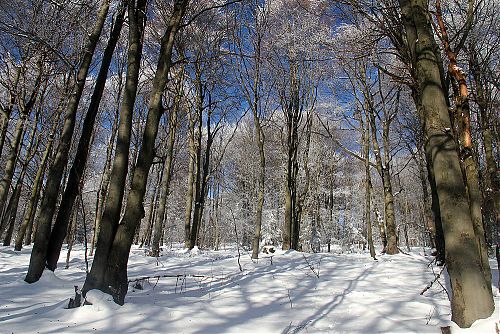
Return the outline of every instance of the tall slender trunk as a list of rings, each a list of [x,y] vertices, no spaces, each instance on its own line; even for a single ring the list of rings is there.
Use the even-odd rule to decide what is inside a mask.
[[[200,205],[199,201],[201,190],[201,185],[202,181],[201,170],[202,159],[201,155],[202,147],[203,109],[204,110],[203,104],[204,98],[204,87],[201,81],[201,65],[197,60],[196,67],[195,85],[196,93],[195,101],[196,117],[196,128],[193,133],[194,135],[194,147],[193,151],[194,157],[194,171],[193,180],[194,178],[193,192],[194,206],[189,239],[189,248],[191,249],[197,244],[198,238],[199,227],[198,223],[199,219],[199,211]]]
[[[113,149],[117,133],[120,108],[120,101],[123,85],[122,75],[120,71],[117,87],[118,85],[118,93],[115,101],[116,107],[110,138],[107,145],[104,171],[100,183],[96,201],[96,211],[94,222],[92,241],[91,242],[90,255],[94,255],[95,243],[96,243],[100,228],[100,224],[105,201],[106,200],[110,179],[112,167],[112,161]]]
[[[189,124],[188,135],[189,136],[188,141],[188,179],[187,183],[186,204],[184,226],[184,242],[186,248],[190,248],[191,222],[192,208],[194,193],[195,164],[196,157],[195,136],[195,120],[193,115],[188,111]]]
[[[21,164],[21,170],[6,210],[3,214],[2,220],[2,224],[8,224],[9,227],[7,235],[4,241],[4,246],[10,246],[17,215],[18,205],[24,180],[28,166],[30,162],[36,153],[39,143],[37,136],[38,117],[40,113],[40,110],[38,110],[33,121],[33,126],[26,150],[25,156]]]
[[[31,283],[38,281],[45,267],[47,248],[48,247],[53,215],[55,210],[63,173],[68,160],[70,150],[74,131],[77,111],[93,56],[95,50],[108,12],[110,0],[103,0],[97,15],[96,22],[88,38],[82,61],[77,74],[75,87],[68,104],[62,131],[57,150],[56,156],[48,174],[45,189],[44,196],[41,204],[42,210],[38,219],[35,241],[31,255],[29,268],[25,280],[26,282]]]
[[[465,75],[461,69],[457,66],[457,52],[452,49],[448,39],[447,30],[442,17],[441,4],[441,0],[436,0],[436,15],[442,43],[449,61],[448,71],[456,83],[454,91],[456,112],[460,122],[460,141],[461,147],[460,154],[464,166],[463,170],[466,182],[468,196],[471,216],[473,224],[478,249],[481,259],[482,268],[488,285],[491,285],[491,273],[488,260],[488,252],[484,232],[484,227],[482,219],[482,200],[481,191],[479,185],[479,169],[473,154],[473,147],[471,129],[468,86]],[[469,1],[468,19],[466,23],[466,28],[464,34],[467,34],[473,19],[473,7],[474,1]]]
[[[16,71],[14,77],[11,89],[9,91],[9,100],[7,106],[3,107],[0,103],[0,156],[2,154],[6,136],[7,135],[8,125],[13,109],[17,102],[17,88],[22,68],[21,66],[16,67]]]
[[[57,268],[57,263],[66,234],[76,198],[83,185],[83,177],[91,145],[95,121],[97,116],[113,54],[121,32],[126,8],[126,3],[122,2],[120,7],[117,13],[107,46],[106,46],[92,96],[91,97],[90,104],[83,123],[82,132],[75,157],[71,167],[54,225],[51,232],[46,253],[46,265],[48,269],[53,271]]]
[[[373,242],[373,235],[371,219],[371,191],[372,187],[369,158],[370,152],[370,127],[368,121],[364,123],[361,115],[361,125],[363,148],[363,152],[365,168],[365,210],[364,214],[365,222],[367,229],[367,238],[370,255],[375,261],[376,257],[376,254]]]
[[[26,168],[23,168],[19,177],[17,181],[16,180],[16,185],[12,194],[6,211],[3,218],[2,218],[8,226],[7,232],[3,242],[3,246],[10,246],[14,229],[15,221],[16,223],[17,209],[23,184],[24,178],[26,172]]]
[[[25,244],[28,245],[31,243],[31,238],[33,223],[42,187],[43,179],[48,159],[51,153],[54,140],[58,127],[59,119],[62,112],[62,103],[60,103],[56,110],[55,115],[46,145],[41,161],[36,173],[29,201],[23,217],[23,220],[20,226],[16,237],[15,246],[15,251],[20,251],[22,248],[23,238],[25,238]]]
[[[134,0],[129,0],[128,5],[129,37],[128,35],[129,44],[127,60],[127,69],[123,100],[121,107],[115,153],[106,202],[102,215],[93,263],[90,272],[87,276],[82,292],[84,294],[91,289],[100,288],[104,290],[104,279],[109,255],[118,225],[122,206],[128,168],[129,150],[131,135],[133,113],[137,90],[140,65],[142,56],[144,24],[146,19],[145,12],[147,0],[139,0],[136,4]]]
[[[143,202],[150,168],[155,155],[154,148],[159,122],[163,112],[162,101],[162,96],[168,79],[168,75],[171,65],[172,50],[176,34],[182,20],[188,1],[184,0],[176,0],[166,31],[162,38],[159,58],[153,83],[153,87],[149,104],[148,113],[142,143],[133,177],[132,184],[127,200],[125,211],[121,222],[117,227],[107,261],[104,280],[97,287],[103,291],[111,293],[115,302],[122,305],[128,288],[127,271],[128,256],[135,232],[144,214]]]
[[[14,174],[17,162],[22,139],[24,132],[27,115],[22,113],[16,124],[14,132],[14,137],[11,142],[11,148],[6,164],[3,177],[0,183],[0,214],[3,212],[6,201],[7,201],[8,195]],[[0,237],[8,226],[3,221],[0,225]]]
[[[141,247],[146,246],[147,248],[150,244],[152,231],[156,213],[158,200],[159,196],[160,187],[163,177],[163,170],[156,172],[158,178],[156,183],[154,187],[153,193],[151,195],[150,203],[148,211],[148,215],[146,229],[144,232],[140,246]]]
[[[491,230],[491,234],[495,236],[491,243],[496,243],[497,262],[500,267],[500,258],[498,255],[500,244],[500,179],[497,168],[497,163],[493,152],[493,138],[490,123],[490,119],[496,117],[489,117],[488,112],[491,107],[491,97],[487,94],[484,81],[482,77],[480,66],[478,62],[476,51],[472,45],[471,56],[469,61],[475,84],[476,98],[476,102],[479,108],[479,116],[480,129],[483,142],[484,153],[486,164],[486,170],[484,180],[484,206],[485,228],[489,226]]]
[[[181,107],[181,100],[183,96],[184,72],[183,67],[180,71],[179,76],[177,80],[176,95],[174,98],[174,104],[169,115],[169,130],[167,148],[163,173],[163,178],[160,190],[160,196],[159,205],[157,213],[157,217],[154,228],[152,247],[152,256],[157,257],[160,255],[160,242],[163,231],[163,227],[165,219],[165,215],[167,200],[170,189],[170,184],[172,172],[172,167],[174,148],[178,119],[178,114]]]
[[[260,97],[259,91],[261,83],[260,64],[261,66],[261,45],[262,41],[261,30],[257,31],[255,54],[255,70],[252,89],[253,96],[252,111],[256,136],[257,145],[259,154],[259,164],[258,187],[256,212],[255,221],[255,229],[252,246],[252,258],[257,260],[259,252],[259,246],[261,235],[262,219],[265,191],[265,178],[266,162],[264,146],[265,135],[261,125],[261,121],[259,113]],[[254,14],[255,24],[259,23],[255,12]]]
[[[477,247],[475,233],[465,186],[463,180],[456,144],[451,132],[451,124],[441,78],[438,60],[436,56],[437,48],[428,16],[428,2],[423,0],[399,0],[407,39],[412,54],[421,105],[423,109],[425,126],[425,149],[432,158],[432,168],[434,173],[446,245],[446,260],[452,288],[451,306],[452,310],[452,320],[462,327],[469,327],[475,320],[488,317],[493,313],[494,306],[491,287],[487,284],[481,264],[481,258]]]

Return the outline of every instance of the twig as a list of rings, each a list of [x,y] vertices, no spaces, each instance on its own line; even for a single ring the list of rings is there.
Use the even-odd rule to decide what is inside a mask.
[[[129,279],[128,282],[129,283],[140,281],[148,280],[154,278],[158,278],[156,279],[163,278],[184,278],[188,277],[197,278],[214,278],[214,276],[201,275],[189,274],[180,274],[174,275],[170,274],[167,274],[163,275],[147,276],[133,279]]]
[[[291,309],[293,309],[293,306],[290,294],[290,290],[288,289],[287,288],[287,293],[290,304]]]
[[[303,257],[306,262],[308,266],[317,278],[320,278],[320,268],[321,260],[322,258],[320,257],[318,264],[318,270],[311,264],[303,253],[302,252]]]
[[[243,271],[240,261],[241,253],[240,255],[239,243],[239,239],[237,231],[236,222],[234,214],[231,208],[230,211],[232,216],[234,228],[235,233],[236,237],[237,246],[238,256],[238,264],[240,272],[244,272]]]
[[[448,294],[447,290],[445,289],[439,281],[439,279],[442,273],[445,268],[445,265],[444,265],[439,273],[440,274],[435,275],[433,267],[432,268],[433,273],[435,276],[434,280],[429,283],[421,292],[420,295],[422,295],[433,286],[433,284],[437,281],[446,292]],[[449,298],[449,295],[448,296]]]

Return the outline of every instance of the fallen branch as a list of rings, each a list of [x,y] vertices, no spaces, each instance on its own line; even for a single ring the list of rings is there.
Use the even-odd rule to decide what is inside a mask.
[[[129,284],[135,282],[143,281],[151,279],[168,278],[179,278],[183,277],[184,278],[188,277],[197,278],[216,278],[215,276],[200,275],[192,274],[180,274],[174,275],[170,274],[167,274],[163,275],[147,276],[133,279],[129,279],[128,282]],[[217,278],[219,279],[224,279],[222,278]]]

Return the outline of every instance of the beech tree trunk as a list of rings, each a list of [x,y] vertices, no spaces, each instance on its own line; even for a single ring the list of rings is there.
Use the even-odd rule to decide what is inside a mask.
[[[452,288],[452,320],[461,327],[469,327],[476,320],[490,316],[494,309],[491,287],[487,283],[481,263],[481,258],[478,248],[466,190],[463,180],[456,144],[451,131],[451,125],[436,52],[437,48],[428,16],[428,2],[421,0],[399,0],[407,41],[414,66],[418,86],[419,98],[423,109],[425,126],[426,148],[432,158],[432,169],[434,173],[446,246],[446,260]]]
[[[115,101],[116,107],[112,128],[106,151],[106,159],[103,174],[100,183],[96,201],[96,211],[94,222],[90,253],[91,257],[94,253],[95,245],[99,233],[102,214],[108,191],[112,167],[112,159],[113,149],[117,133],[120,109],[120,102],[123,86],[122,73],[120,72],[118,80],[118,93]]]
[[[90,272],[87,276],[82,291],[83,296],[91,289],[98,288],[105,292],[109,292],[104,281],[107,266],[108,258],[119,221],[128,170],[129,150],[131,138],[133,111],[136,98],[140,65],[142,54],[143,43],[142,39],[146,19],[145,12],[147,0],[128,0],[129,46],[127,60],[127,69],[123,100],[121,106],[115,154],[105,206],[101,220],[94,258]]]
[[[42,187],[43,179],[48,159],[52,151],[53,143],[58,127],[59,119],[62,112],[62,104],[61,102],[56,110],[55,115],[43,155],[36,173],[31,193],[30,198],[23,216],[23,220],[20,226],[16,237],[15,246],[15,251],[20,251],[22,248],[23,238],[25,238],[25,244],[27,245],[31,244],[31,238],[34,219]]]
[[[367,229],[367,238],[370,255],[376,261],[376,254],[373,242],[373,235],[371,219],[371,194],[372,186],[370,168],[369,158],[370,150],[370,128],[367,120],[366,124],[363,122],[362,115],[360,121],[361,125],[363,148],[363,154],[365,161],[365,210],[364,214],[365,222]]]
[[[35,241],[31,255],[29,268],[25,280],[26,282],[31,283],[38,281],[45,267],[46,258],[52,222],[64,170],[67,163],[76,121],[76,115],[77,111],[93,56],[96,47],[108,12],[110,0],[103,0],[98,12],[95,25],[89,35],[82,61],[77,74],[75,87],[68,104],[62,131],[58,146],[56,152],[56,156],[52,165],[49,169],[44,194],[41,205],[43,209],[38,218],[37,229],[35,235]]]
[[[126,8],[126,3],[122,3],[116,16],[108,43],[105,49],[100,68],[96,81],[93,93],[91,97],[90,104],[83,123],[82,132],[75,157],[71,167],[54,225],[51,232],[47,249],[46,262],[47,268],[52,271],[56,269],[63,242],[65,238],[75,201],[83,185],[83,177],[91,145],[95,121],[97,116],[113,54],[121,32]]]
[[[7,135],[8,125],[13,109],[17,102],[17,89],[21,72],[22,67],[16,67],[16,71],[14,77],[11,89],[9,91],[7,106],[0,105],[0,156],[2,154],[6,136]]]
[[[171,111],[169,115],[169,130],[167,147],[163,173],[163,179],[160,188],[160,197],[156,220],[155,222],[152,246],[152,256],[157,257],[160,255],[160,243],[163,232],[166,208],[170,187],[170,182],[172,174],[172,166],[176,133],[178,125],[178,116],[182,101],[181,100],[184,93],[183,89],[184,79],[184,71],[183,67],[178,75],[176,89],[176,95],[174,98],[174,103]]]
[[[143,201],[146,189],[148,175],[154,156],[154,146],[158,130],[159,122],[163,112],[162,97],[168,79],[168,75],[171,65],[171,56],[176,33],[179,28],[188,0],[176,0],[166,31],[162,38],[159,58],[153,83],[153,87],[149,104],[149,110],[147,118],[141,147],[132,180],[132,186],[128,196],[124,214],[120,224],[116,228],[116,232],[112,238],[111,248],[105,262],[99,263],[98,271],[104,272],[104,281],[89,281],[88,275],[84,288],[85,293],[91,287],[95,287],[106,293],[111,293],[115,302],[122,305],[128,288],[127,269],[128,257],[136,229],[144,215]],[[96,257],[99,250],[99,240],[98,242]],[[96,263],[91,266],[93,271]],[[110,244],[105,244],[104,247],[109,247]],[[100,238],[103,233],[101,229]]]
[[[0,214],[3,212],[5,204],[7,200],[10,188],[14,174],[17,161],[22,139],[24,133],[25,123],[27,116],[26,114],[22,113],[16,124],[14,132],[14,137],[11,142],[11,147],[9,155],[6,164],[3,177],[0,182]],[[2,236],[7,226],[3,221],[0,225],[0,236]]]

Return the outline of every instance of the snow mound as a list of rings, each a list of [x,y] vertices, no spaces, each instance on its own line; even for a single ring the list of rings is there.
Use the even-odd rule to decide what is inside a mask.
[[[119,310],[120,306],[114,302],[112,296],[101,291],[96,289],[94,289],[87,292],[85,299],[87,302],[92,304],[91,307],[96,311]]]
[[[189,252],[191,256],[199,255],[201,252],[199,248],[197,247],[199,246],[194,246]]]

